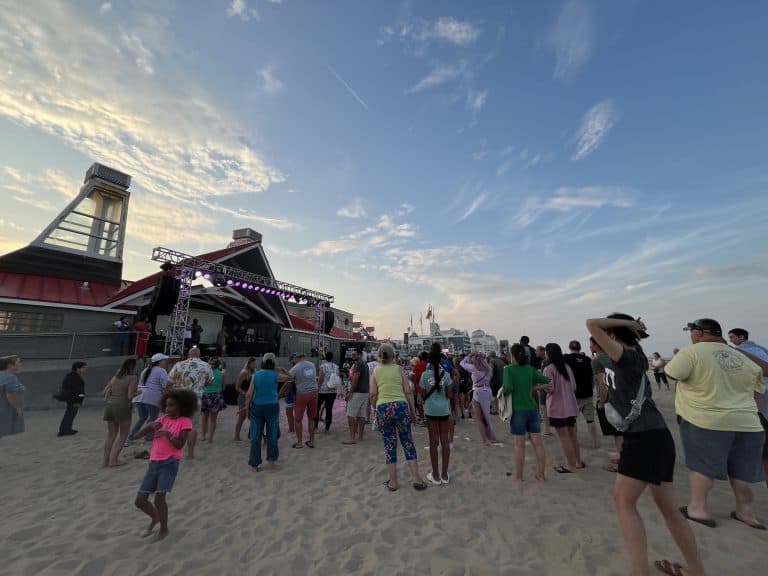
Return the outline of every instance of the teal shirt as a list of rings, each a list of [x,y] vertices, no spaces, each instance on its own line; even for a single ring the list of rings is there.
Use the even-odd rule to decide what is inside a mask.
[[[251,401],[253,405],[268,405],[279,403],[278,394],[278,373],[273,370],[259,370],[254,374],[253,381],[254,390]]]
[[[446,371],[442,371],[442,376],[439,388],[424,400],[424,413],[428,416],[447,416],[451,414],[450,400],[447,395],[447,389],[452,386],[451,375]],[[429,366],[422,375],[420,381],[420,387],[425,391],[425,395],[430,391],[435,382],[435,376],[431,366]]]
[[[223,389],[222,382],[222,372],[218,367],[212,370],[213,379],[210,384],[204,388],[204,392],[208,394],[221,393]]]

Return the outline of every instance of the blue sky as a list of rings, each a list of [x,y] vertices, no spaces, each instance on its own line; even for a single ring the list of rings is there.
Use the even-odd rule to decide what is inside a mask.
[[[133,175],[125,275],[132,280],[157,269],[148,256],[159,244],[193,253],[225,246],[233,228],[249,226],[263,233],[265,247],[278,278],[335,294],[338,305],[377,327],[378,336],[397,336],[432,303],[441,325],[483,330],[514,340],[525,332],[537,343],[584,338],[584,318],[619,310],[644,317],[654,338],[647,346],[665,352],[687,342],[680,326],[697,317],[714,316],[727,327],[747,327],[757,340],[768,341],[768,314],[762,300],[768,275],[766,78],[758,65],[768,48],[763,28],[768,9],[759,2],[742,3],[738,10],[707,2],[434,2],[164,1],[7,3],[0,4],[0,189],[5,205],[0,221],[0,252],[29,242],[77,190],[89,163],[97,160]]]

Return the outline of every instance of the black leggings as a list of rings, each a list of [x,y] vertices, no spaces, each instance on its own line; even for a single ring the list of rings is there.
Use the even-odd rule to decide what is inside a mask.
[[[663,383],[668,386],[668,381],[666,375],[664,371],[660,371],[658,372],[654,372],[655,379],[657,384],[659,384]]]
[[[319,416],[321,407],[325,406],[325,430],[328,431],[332,422],[332,416],[333,406],[336,396],[336,392],[330,393],[320,393],[318,397],[318,416],[315,421],[315,425],[317,426],[319,422]]]

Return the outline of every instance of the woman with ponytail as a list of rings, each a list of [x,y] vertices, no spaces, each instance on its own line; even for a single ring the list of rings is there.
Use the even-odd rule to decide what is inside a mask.
[[[569,473],[585,467],[581,459],[579,446],[576,435],[576,417],[579,413],[578,402],[575,395],[575,378],[571,369],[565,362],[560,346],[555,343],[550,343],[545,346],[546,357],[549,363],[542,373],[552,382],[547,388],[547,399],[546,404],[550,426],[556,430],[567,465],[554,467],[557,473]]]
[[[441,347],[439,343],[433,343],[430,349],[428,359],[428,365],[421,377],[419,385],[423,400],[424,410],[429,439],[429,449],[432,471],[427,474],[427,480],[433,484],[448,484],[450,480],[448,468],[450,458],[451,414],[451,401],[453,397],[453,389],[451,375],[442,363]],[[438,447],[441,447],[442,459],[442,469],[439,465]]]

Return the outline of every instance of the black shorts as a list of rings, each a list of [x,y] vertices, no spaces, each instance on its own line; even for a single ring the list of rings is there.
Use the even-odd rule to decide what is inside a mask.
[[[493,398],[496,398],[499,390],[501,387],[501,385],[491,383],[491,388],[493,396]]]
[[[635,433],[625,433],[618,466],[618,473],[628,477],[659,486],[663,481],[671,483],[673,479],[676,456],[675,445],[671,434],[668,429],[664,428]]]
[[[624,434],[611,425],[606,416],[604,408],[596,408],[597,416],[603,436],[623,436]]]
[[[763,459],[768,459],[768,420],[764,417],[762,413],[758,413],[761,423],[766,434],[766,439],[764,444],[762,453]]]
[[[435,416],[425,415],[425,418],[430,421],[445,421],[449,419],[451,415],[447,415]]]
[[[554,418],[550,417],[549,422],[550,426],[555,428],[576,427],[576,417],[558,418]]]

